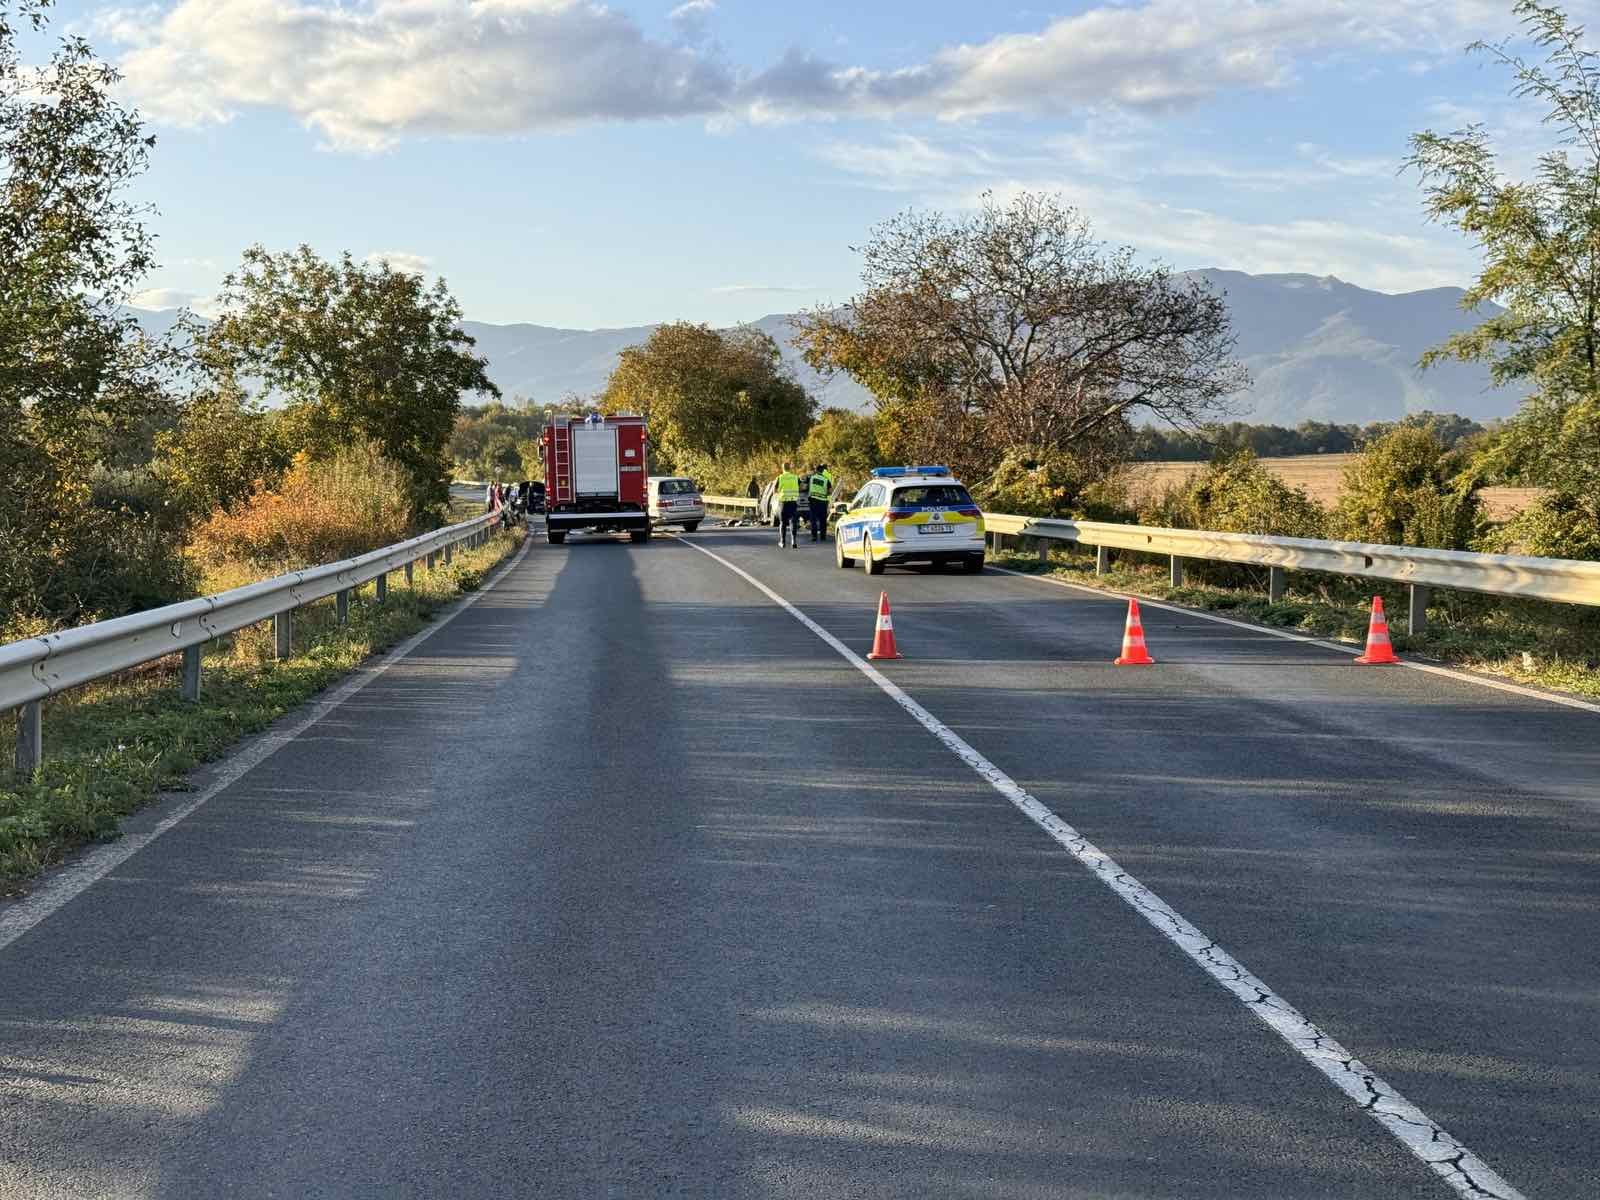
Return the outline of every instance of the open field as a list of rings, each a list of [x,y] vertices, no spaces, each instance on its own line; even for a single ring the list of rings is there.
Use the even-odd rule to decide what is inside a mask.
[[[1345,467],[1357,457],[1353,453],[1261,458],[1260,462],[1286,483],[1304,490],[1314,499],[1329,507],[1338,502]],[[1129,491],[1136,498],[1155,494],[1169,487],[1175,487],[1204,468],[1204,463],[1167,461],[1134,464]],[[1537,488],[1490,487],[1482,490],[1486,513],[1492,521],[1504,521],[1530,503],[1537,494]]]

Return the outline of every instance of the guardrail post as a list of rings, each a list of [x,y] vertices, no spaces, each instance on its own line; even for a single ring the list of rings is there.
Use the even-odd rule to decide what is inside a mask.
[[[276,660],[283,661],[291,657],[292,649],[293,609],[276,614],[273,618]]]
[[[1050,539],[1042,538],[1037,538],[1037,542],[1038,558],[1040,563],[1047,565],[1050,559]]]
[[[340,626],[345,625],[348,621],[350,589],[341,589],[336,594],[336,623]]]
[[[1431,599],[1431,589],[1428,585],[1410,584],[1409,589],[1408,634],[1419,635],[1425,632],[1427,625],[1427,607]]]
[[[450,565],[453,560],[453,543],[446,543],[443,549],[443,559],[445,565]]]
[[[1269,568],[1269,602],[1275,604],[1282,602],[1286,588],[1286,573],[1283,567],[1273,566]]]
[[[198,644],[184,649],[181,695],[185,701],[196,702],[200,699],[201,679],[202,647]]]
[[[436,566],[437,552],[426,554],[426,565],[429,571],[434,570]]]
[[[1095,572],[1097,576],[1105,576],[1109,570],[1109,548],[1103,545],[1095,546],[1096,556]]]
[[[18,711],[18,718],[15,757],[16,774],[24,778],[31,777],[42,759],[42,702],[37,700],[25,704]]]
[[[1177,555],[1172,555],[1170,559],[1170,585],[1175,588],[1183,586],[1184,580],[1184,559]]]
[[[413,586],[414,578],[414,570],[415,560],[405,562],[404,573],[406,583],[408,587]]]
[[[376,576],[375,583],[375,595],[377,603],[382,604],[387,600],[388,586],[387,573]]]

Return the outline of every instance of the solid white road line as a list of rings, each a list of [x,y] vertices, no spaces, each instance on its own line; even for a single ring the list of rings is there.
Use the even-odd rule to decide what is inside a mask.
[[[1068,852],[1278,1035],[1463,1197],[1525,1200],[1521,1193],[1333,1038],[1247,970],[1245,966],[1112,860],[872,666],[812,619],[740,567],[700,545],[684,539],[683,544],[723,565],[795,618],[875,684],[963,762],[1065,848]]]
[[[351,698],[469,608],[524,558],[533,541],[529,537],[515,556],[495,570],[475,592],[455,602],[421,630],[388,652],[377,662],[358,668],[354,675],[323,698],[311,703],[305,715],[256,737],[218,764],[209,785],[150,829],[89,850],[52,875],[33,894],[0,912],[0,951],[195,812],[258,765]]]
[[[1104,598],[1123,600],[1137,597],[1141,606],[1205,620],[1278,638],[1317,646],[1354,656],[1363,653],[1363,648],[1221,616],[1202,610],[1179,606],[1141,595],[1091,587],[1045,576],[1034,575],[988,564],[988,569],[998,573],[1048,584]],[[1471,684],[1584,711],[1600,713],[1600,704],[1455,669],[1403,659],[1398,665],[1407,669],[1450,678]]]

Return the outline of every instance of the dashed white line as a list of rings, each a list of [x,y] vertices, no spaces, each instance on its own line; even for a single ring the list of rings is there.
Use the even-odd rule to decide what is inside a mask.
[[[719,563],[790,614],[880,688],[940,742],[1051,837],[1360,1107],[1462,1197],[1525,1200],[1522,1194],[1439,1125],[1207,936],[893,683],[887,677],[787,600],[732,562],[686,538],[681,543]]]
[[[34,893],[0,913],[0,951],[195,812],[267,758],[354,696],[422,643],[467,610],[524,557],[533,541],[529,537],[515,556],[495,570],[475,592],[455,602],[429,624],[373,663],[365,666],[323,698],[312,703],[305,715],[253,739],[214,768],[209,785],[146,831],[128,835],[82,854],[52,876]]]

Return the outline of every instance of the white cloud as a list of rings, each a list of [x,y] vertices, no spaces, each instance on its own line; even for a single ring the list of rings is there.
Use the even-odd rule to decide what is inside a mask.
[[[180,0],[159,9],[117,9],[101,14],[97,27],[129,48],[121,62],[136,98],[157,119],[192,125],[226,121],[244,107],[284,109],[340,148],[373,150],[415,135],[488,135],[563,128],[590,122],[698,117],[720,122],[901,115],[956,120],[1003,113],[1053,114],[1111,107],[1156,112],[1201,102],[1227,91],[1282,87],[1302,62],[1354,51],[1422,55],[1456,49],[1469,37],[1503,33],[1508,23],[1503,0],[1176,0],[1112,3],[1051,22],[1038,32],[1004,34],[979,43],[949,46],[920,62],[887,71],[835,63],[796,49],[766,68],[732,66],[704,34],[713,0],[688,0],[670,13],[680,38],[671,43],[651,38],[628,16],[593,0],[373,0],[358,5],[326,0]]]
[[[396,271],[404,273],[420,275],[426,274],[432,269],[433,260],[426,256],[404,251],[374,251],[366,256],[364,261],[369,265],[386,263]]]
[[[675,22],[686,22],[703,20],[716,10],[717,6],[716,0],[687,0],[669,13],[669,19]]]
[[[151,116],[184,126],[228,121],[243,107],[284,109],[339,148],[376,151],[407,135],[503,134],[571,126],[595,120],[635,120],[719,112],[733,85],[725,68],[699,52],[650,40],[628,17],[589,0],[378,0],[356,7],[302,0],[178,0],[120,60],[129,88]]]
[[[151,310],[175,309],[185,307],[200,299],[199,293],[170,288],[149,288],[133,294],[128,301],[132,307]]]
[[[186,308],[204,317],[213,318],[219,313],[220,307],[215,296],[166,287],[144,289],[129,297],[128,304],[132,307],[147,310],[156,311]]]
[[[1186,268],[1221,266],[1253,273],[1304,273],[1335,276],[1379,291],[1400,292],[1443,286],[1460,286],[1476,272],[1476,260],[1470,248],[1457,239],[1394,232],[1354,221],[1315,216],[1253,222],[1201,208],[1152,200],[1144,190],[1120,187],[1100,188],[1079,181],[1044,180],[1008,181],[991,188],[1001,202],[1023,190],[1056,192],[1091,218],[1098,235]],[[976,193],[963,197],[966,204],[977,204]]]

